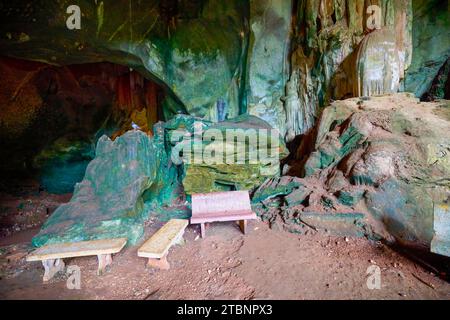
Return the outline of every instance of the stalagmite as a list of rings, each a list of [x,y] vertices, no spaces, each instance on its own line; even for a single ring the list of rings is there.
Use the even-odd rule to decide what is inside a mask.
[[[355,71],[357,82],[354,91],[354,96],[370,96],[379,95],[397,92],[400,84],[401,67],[399,51],[396,45],[396,38],[394,32],[389,29],[384,29],[375,31],[366,36],[362,42],[358,52]]]

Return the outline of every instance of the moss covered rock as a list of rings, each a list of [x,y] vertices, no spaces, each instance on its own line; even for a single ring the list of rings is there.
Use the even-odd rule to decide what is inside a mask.
[[[448,106],[447,102],[433,103],[421,103],[409,94],[397,94],[367,99],[351,99],[334,103],[324,110],[318,132],[315,151],[311,155],[306,163],[305,170],[307,174],[327,179],[330,173],[341,169],[348,182],[339,190],[333,190],[341,203],[347,206],[354,206],[363,196],[370,213],[375,233],[390,240],[394,239],[403,244],[429,248],[433,235],[434,206],[441,204],[450,194],[450,164],[449,160],[450,123],[446,113]]]
[[[217,101],[223,101],[230,117],[238,115],[241,95],[238,83],[241,82],[242,68],[244,63],[246,37],[245,24],[248,17],[248,3],[237,0],[219,2],[210,0],[190,2],[184,1],[153,0],[147,1],[91,1],[83,0],[77,2],[81,12],[81,22],[80,29],[71,30],[65,25],[72,13],[67,13],[68,6],[75,4],[70,1],[19,1],[3,3],[0,9],[0,18],[3,22],[0,28],[0,46],[2,54],[15,57],[41,61],[56,65],[63,65],[107,61],[131,67],[148,77],[156,80],[175,96],[175,101],[191,114],[217,120]]]

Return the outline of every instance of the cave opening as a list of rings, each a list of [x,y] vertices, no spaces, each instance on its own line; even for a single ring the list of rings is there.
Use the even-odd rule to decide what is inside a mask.
[[[107,62],[55,66],[39,62],[5,57],[0,57],[0,69],[4,80],[0,93],[1,102],[0,147],[4,156],[0,169],[5,187],[13,185],[23,185],[25,181],[39,184],[39,190],[57,194],[71,193],[76,183],[82,180],[88,163],[94,158],[96,142],[102,135],[106,135],[113,140],[133,128],[138,128],[151,136],[153,127],[157,122],[166,120],[173,115],[169,109],[164,107],[167,97],[171,95],[168,89],[128,67]]]

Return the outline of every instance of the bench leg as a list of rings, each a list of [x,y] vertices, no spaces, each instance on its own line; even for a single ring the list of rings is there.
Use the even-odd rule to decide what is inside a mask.
[[[201,237],[204,238],[205,238],[206,234],[205,225],[203,222],[202,224],[200,224]]]
[[[102,275],[104,274],[111,265],[112,263],[112,255],[110,254],[104,254],[102,255],[98,255],[98,268],[97,275],[101,276]]]
[[[176,241],[175,240],[174,244],[177,245],[181,246],[185,244],[185,241],[183,237],[183,235],[184,234],[180,235]]]
[[[58,272],[63,271],[64,271],[65,267],[65,265],[62,259],[52,259],[50,260],[43,260],[42,263],[44,267],[45,271],[43,278],[43,281],[46,282],[53,278]]]
[[[152,268],[163,270],[168,270],[170,269],[170,265],[167,259],[167,253],[165,256],[160,259],[155,259],[149,258],[147,263],[147,267]]]
[[[240,220],[239,223],[240,228],[243,234],[246,234],[247,228],[247,220]]]

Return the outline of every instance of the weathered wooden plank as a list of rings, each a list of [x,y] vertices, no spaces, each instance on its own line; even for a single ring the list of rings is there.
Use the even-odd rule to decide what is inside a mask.
[[[221,192],[205,194],[196,194],[192,195],[192,211],[191,224],[200,224],[202,238],[206,236],[205,223],[214,222],[236,221],[240,221],[240,228],[245,235],[246,230],[247,220],[257,219],[256,214],[252,211],[248,191],[232,191],[228,192]]]
[[[64,243],[44,246],[32,252],[26,259],[28,261],[35,261],[52,260],[76,257],[89,256],[94,256],[112,254],[120,252],[127,243],[127,238],[119,238],[117,239],[110,239],[87,241],[71,243]]]
[[[138,252],[138,256],[153,259],[161,259],[167,254],[170,247],[181,239],[188,224],[188,220],[172,219],[167,223],[159,230],[147,241],[139,248]]]
[[[228,192],[221,192],[205,194],[192,194],[192,215],[194,216],[198,214],[205,214],[224,213],[224,214],[236,212],[251,212],[251,208],[249,195],[247,191],[232,191]]]

